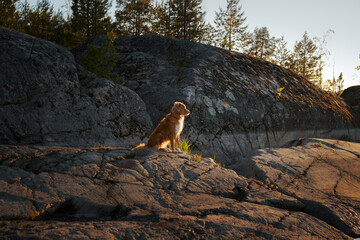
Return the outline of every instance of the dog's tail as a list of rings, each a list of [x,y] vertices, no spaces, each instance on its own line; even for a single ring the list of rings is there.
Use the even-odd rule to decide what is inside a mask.
[[[146,144],[144,143],[142,143],[133,148],[131,149],[133,150],[146,147]]]

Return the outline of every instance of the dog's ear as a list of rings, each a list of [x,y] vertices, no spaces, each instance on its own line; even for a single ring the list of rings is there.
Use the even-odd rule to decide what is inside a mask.
[[[173,107],[172,105],[171,112],[173,113],[177,112],[179,107],[179,103],[178,102],[174,102]]]

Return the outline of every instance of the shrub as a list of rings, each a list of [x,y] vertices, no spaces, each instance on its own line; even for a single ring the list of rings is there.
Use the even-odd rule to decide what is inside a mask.
[[[202,155],[194,154],[196,155],[193,155],[192,159],[190,159],[196,162],[200,162],[202,159]]]
[[[104,46],[100,47],[101,48],[90,45],[88,47],[88,52],[83,55],[80,60],[81,64],[89,71],[94,73],[99,77],[105,78],[113,81],[118,82],[124,81],[124,78],[120,77],[117,73],[113,72],[113,70],[116,65],[117,61],[123,57],[116,55],[116,48],[113,43],[116,36],[110,31],[105,38],[105,42]]]

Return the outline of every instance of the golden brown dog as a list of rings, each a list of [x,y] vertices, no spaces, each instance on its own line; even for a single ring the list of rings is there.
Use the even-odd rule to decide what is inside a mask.
[[[184,117],[189,115],[190,112],[183,103],[179,102],[175,102],[169,114],[164,118],[161,121],[152,133],[149,138],[147,144],[141,144],[132,149],[134,150],[143,147],[153,148],[157,150],[160,149],[166,149],[169,144],[172,151],[176,150],[180,152],[179,145],[179,138],[184,126]]]

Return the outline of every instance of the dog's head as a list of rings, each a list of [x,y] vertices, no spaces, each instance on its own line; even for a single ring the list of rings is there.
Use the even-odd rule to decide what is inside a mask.
[[[180,115],[188,116],[190,113],[190,111],[186,108],[185,104],[184,104],[180,102],[175,102],[172,108],[171,109],[171,113],[177,114]]]

